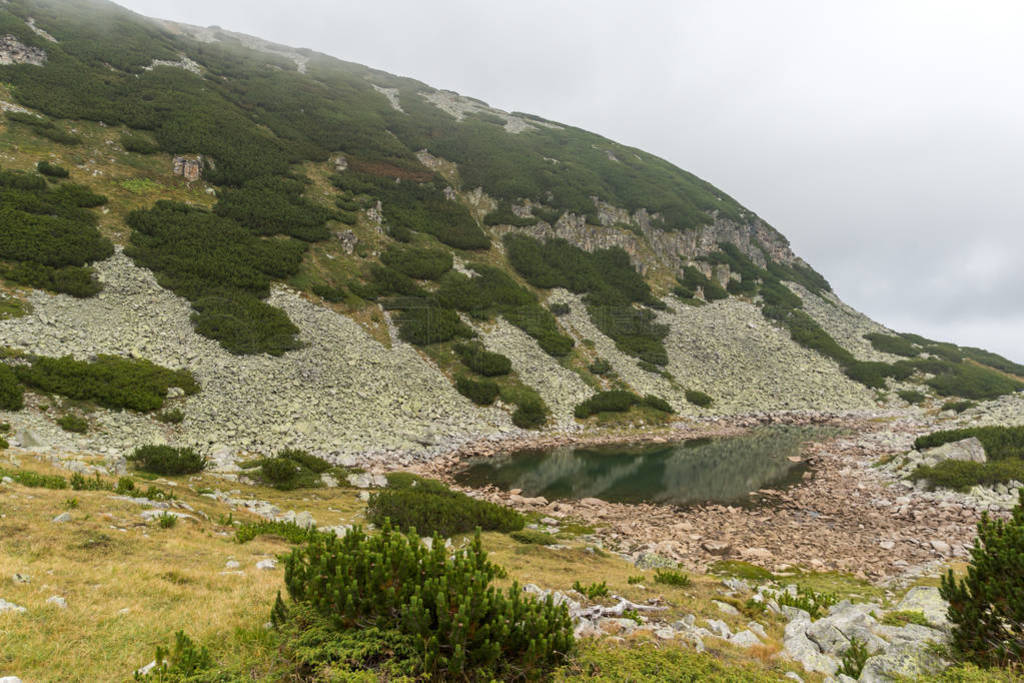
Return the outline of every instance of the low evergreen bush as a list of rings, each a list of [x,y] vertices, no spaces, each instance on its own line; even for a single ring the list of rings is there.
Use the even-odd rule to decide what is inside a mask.
[[[940,431],[917,437],[914,443],[914,449],[922,450],[973,437],[978,438],[985,450],[987,457],[991,460],[996,460],[1013,457],[1024,458],[1024,426],[998,426],[976,427]]]
[[[379,526],[390,520],[395,527],[404,531],[415,528],[422,535],[438,534],[445,537],[469,532],[476,528],[486,531],[512,532],[522,529],[525,522],[521,514],[510,508],[472,498],[462,493],[450,490],[440,485],[417,485],[404,488],[387,488],[371,495],[367,508],[367,520]]]
[[[711,406],[714,400],[707,394],[699,390],[687,389],[685,392],[685,397],[688,402],[699,407],[707,408]]]
[[[959,414],[977,405],[975,402],[968,400],[951,400],[946,402],[941,406],[941,410],[946,411],[953,411]]]
[[[641,401],[642,405],[667,413],[674,413],[675,411],[665,399],[651,394],[646,394]]]
[[[160,409],[170,387],[179,387],[187,394],[195,394],[200,389],[189,370],[171,370],[142,359],[128,359],[115,356],[101,355],[94,361],[79,361],[69,356],[59,358],[35,357],[29,365],[18,366],[16,372],[18,379],[28,386],[44,392],[58,394],[76,400],[90,401],[115,410],[126,408],[142,412]]]
[[[454,351],[464,365],[475,373],[488,377],[505,375],[511,371],[511,360],[499,353],[487,351],[481,343],[477,342],[455,344]]]
[[[0,410],[11,411],[21,410],[24,405],[24,390],[15,372],[10,366],[0,363]]]
[[[204,470],[207,464],[206,458],[198,454],[190,448],[177,448],[166,445],[148,445],[136,448],[127,459],[133,461],[140,470],[154,474],[165,475],[178,475],[199,473]]]
[[[512,413],[512,422],[518,427],[525,429],[533,429],[541,427],[547,422],[548,416],[548,410],[542,399],[538,396],[524,398],[518,402],[516,410]]]
[[[612,390],[599,392],[578,404],[574,410],[574,414],[577,419],[583,419],[602,412],[625,412],[641,401],[640,397],[631,392],[622,390]]]
[[[902,390],[897,392],[899,397],[908,403],[914,405],[918,405],[924,402],[926,398],[925,394],[915,390]]]
[[[313,527],[302,527],[292,522],[263,520],[258,522],[242,524],[236,529],[235,538],[238,543],[246,543],[260,536],[272,536],[281,538],[293,544],[305,543],[325,535],[334,535],[319,532]]]
[[[381,262],[411,278],[422,280],[437,280],[453,267],[453,258],[451,252],[443,249],[429,249],[413,247],[404,247],[393,245],[384,251],[380,258]]]
[[[986,667],[1020,667],[1024,660],[1024,534],[1024,488],[1019,493],[1019,501],[1008,520],[991,520],[985,512],[977,526],[978,534],[973,547],[966,577],[957,580],[951,569],[942,579],[939,595],[949,603],[948,617],[952,624],[952,651],[962,659]]]
[[[160,149],[159,145],[142,134],[131,132],[126,132],[121,135],[120,139],[122,145],[126,151],[146,155],[158,152]]]
[[[543,545],[555,545],[558,541],[552,534],[536,529],[523,529],[518,531],[512,531],[509,535],[512,539],[520,543],[526,544]]]
[[[989,486],[1012,481],[1024,481],[1024,458],[1012,457],[980,463],[954,460],[945,460],[933,466],[920,465],[909,475],[912,480],[926,480],[931,489],[942,488],[965,491],[976,485]]]
[[[674,570],[664,569],[666,570],[658,569],[654,576],[654,582],[677,587],[686,587],[690,586],[692,582],[690,578],[687,574]]]
[[[337,632],[357,632],[372,628],[408,635],[418,657],[414,668],[431,680],[487,680],[498,677],[540,678],[546,670],[556,665],[573,646],[572,625],[565,606],[556,606],[550,597],[541,602],[526,596],[517,584],[501,592],[491,582],[505,573],[487,559],[478,533],[467,547],[450,555],[438,535],[429,551],[416,534],[401,535],[385,520],[379,533],[369,537],[357,527],[341,538],[321,537],[292,552],[285,564],[285,583],[293,605],[289,607],[278,597],[271,620],[285,628],[296,605],[314,610]],[[399,647],[397,653],[407,653],[411,648]]]
[[[39,162],[36,168],[39,173],[45,176],[57,178],[69,178],[69,171],[63,167],[44,160]]]
[[[80,416],[68,413],[57,419],[57,424],[65,431],[76,433],[86,433],[88,430],[88,422]]]
[[[460,394],[465,396],[478,405],[491,405],[500,393],[497,383],[492,380],[476,380],[464,375],[456,378],[456,387]]]
[[[611,365],[606,359],[598,358],[588,365],[588,370],[595,375],[604,376],[610,374],[613,370]]]

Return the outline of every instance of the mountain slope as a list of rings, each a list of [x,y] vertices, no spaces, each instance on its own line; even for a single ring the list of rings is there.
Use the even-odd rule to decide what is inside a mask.
[[[184,421],[161,421],[148,414],[91,412],[86,436],[66,433],[37,407],[47,401],[29,391],[29,410],[12,416],[12,423],[53,445],[124,449],[145,440],[193,443],[229,458],[236,449],[266,451],[284,444],[355,456],[444,451],[456,443],[537,427],[580,428],[574,407],[598,391],[628,391],[651,400],[589,421],[641,424],[672,419],[663,407],[688,415],[791,409],[856,410],[944,396],[986,399],[1020,389],[1024,368],[992,354],[895,334],[842,305],[822,276],[791,252],[784,236],[720,190],[654,156],[559,122],[494,109],[467,97],[330,57],[222,30],[151,20],[98,0],[12,0],[0,6],[0,92],[4,234],[0,246],[6,320],[0,320],[0,343],[21,354],[88,358],[100,353],[137,357],[193,372],[203,391],[167,399]]]

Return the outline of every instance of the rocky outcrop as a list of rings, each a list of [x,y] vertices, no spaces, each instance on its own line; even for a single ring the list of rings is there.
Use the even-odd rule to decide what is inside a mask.
[[[0,65],[27,64],[39,66],[43,66],[47,59],[46,53],[43,49],[29,46],[19,41],[17,37],[11,34],[0,36]]]
[[[191,182],[198,180],[201,175],[203,164],[203,160],[202,156],[188,156],[180,155],[174,157],[172,170],[175,175],[184,177],[186,181]]]
[[[775,260],[786,263],[803,263],[790,249],[784,237],[754,216],[746,223],[739,223],[730,219],[716,218],[713,223],[693,230],[673,230],[659,224],[658,215],[651,215],[644,208],[631,213],[594,198],[601,225],[589,225],[583,216],[571,213],[564,214],[553,224],[541,221],[532,226],[518,227],[503,225],[492,226],[492,230],[499,236],[511,232],[525,234],[538,239],[562,238],[587,251],[613,247],[620,247],[629,254],[634,265],[643,274],[659,269],[675,273],[692,260],[719,250],[719,241],[733,242],[752,260],[762,266],[766,263],[765,251]]]

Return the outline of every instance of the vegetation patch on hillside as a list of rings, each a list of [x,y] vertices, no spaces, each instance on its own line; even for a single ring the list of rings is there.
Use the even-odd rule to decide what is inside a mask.
[[[0,221],[5,227],[0,233],[0,276],[20,284],[81,297],[94,296],[101,288],[87,264],[109,257],[113,252],[113,244],[99,233],[96,213],[90,209],[106,203],[106,198],[76,184],[62,183],[52,186],[39,174],[0,170]],[[43,167],[52,173],[54,167]]]
[[[648,284],[632,265],[627,253],[618,247],[588,252],[558,238],[544,242],[519,234],[505,235],[504,241],[509,262],[530,284],[545,289],[561,287],[583,295],[591,321],[624,352],[656,366],[667,366],[668,356],[662,340],[669,334],[667,326],[656,322],[654,313],[650,308],[663,309],[665,304],[653,296]]]

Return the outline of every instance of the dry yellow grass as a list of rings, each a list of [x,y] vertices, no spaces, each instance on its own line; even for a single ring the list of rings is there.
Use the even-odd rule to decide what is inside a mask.
[[[263,536],[243,545],[235,542],[232,529],[217,524],[218,516],[230,513],[242,521],[256,519],[196,493],[202,486],[219,484],[207,477],[194,481],[179,480],[177,487],[157,483],[210,518],[181,519],[173,528],[162,529],[156,521],[147,523],[139,516],[144,506],[114,499],[111,493],[3,486],[0,496],[0,597],[27,608],[26,613],[0,613],[0,675],[17,675],[26,681],[120,681],[132,678],[132,671],[152,660],[156,646],[171,644],[175,631],[184,630],[198,642],[209,645],[220,662],[239,664],[239,629],[258,630],[266,620],[275,595],[282,586],[283,569],[256,570],[256,562],[289,551],[288,543]],[[325,524],[359,521],[360,503],[354,491],[343,489],[287,492],[231,486],[241,491],[239,497],[259,497],[285,509],[307,510]],[[44,473],[61,473],[23,456],[23,468]],[[63,610],[45,601],[55,595],[65,598],[68,606]],[[239,574],[229,572],[224,565],[231,559],[240,562]],[[72,521],[58,524],[50,520],[67,510]],[[14,573],[29,575],[30,584],[14,583]],[[67,509],[66,500],[77,499],[77,507]]]

